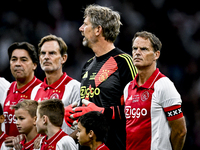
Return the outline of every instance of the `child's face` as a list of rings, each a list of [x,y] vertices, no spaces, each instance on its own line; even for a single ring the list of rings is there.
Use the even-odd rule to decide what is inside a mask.
[[[78,131],[76,135],[79,143],[81,144],[79,145],[88,146],[89,146],[91,139],[89,133],[87,135],[86,130],[86,128],[82,126],[80,122],[78,122],[78,126],[77,127]]]
[[[31,132],[31,131],[36,129],[34,129],[35,127],[35,125],[36,117],[34,117],[32,118],[28,111],[21,108],[17,109],[19,110],[15,110],[15,113],[16,125],[18,129],[19,133],[23,134],[27,134]]]
[[[1,115],[0,116],[0,124],[2,124],[3,123],[5,118],[3,114]]]
[[[40,115],[38,109],[37,110],[37,114],[36,112],[37,117],[36,124],[37,132],[40,133],[45,133],[44,124],[43,123],[43,119]]]

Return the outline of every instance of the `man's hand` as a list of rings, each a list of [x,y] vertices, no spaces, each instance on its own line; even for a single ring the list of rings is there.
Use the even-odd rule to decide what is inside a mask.
[[[95,104],[87,100],[83,99],[82,102],[82,106],[78,107],[77,106],[72,104],[66,107],[65,108],[65,121],[69,127],[72,127],[70,128],[75,129],[75,125],[77,125],[78,119],[78,118],[88,112],[93,111],[98,111],[102,113],[104,112],[105,108],[96,106]]]
[[[71,117],[69,118],[74,119],[78,118],[88,112],[93,111],[98,111],[102,113],[104,112],[105,108],[96,106],[95,104],[87,100],[83,99],[82,102],[82,104],[86,105],[84,106],[76,107],[71,110],[74,112],[74,113],[69,116]]]
[[[73,128],[73,123],[75,120],[70,118],[71,114],[75,113],[74,112],[72,109],[76,107],[77,107],[78,103],[77,102],[73,102],[73,103],[65,107],[65,114],[64,118],[66,123],[69,127]]]

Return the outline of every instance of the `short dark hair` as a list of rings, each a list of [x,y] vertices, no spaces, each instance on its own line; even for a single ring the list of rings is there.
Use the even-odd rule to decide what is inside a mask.
[[[64,105],[62,101],[63,100],[57,99],[50,99],[46,100],[39,102],[38,109],[38,111],[41,117],[44,115],[48,116],[48,117],[50,121],[54,126],[61,127],[63,123],[64,115]]]
[[[157,51],[161,51],[162,45],[162,44],[158,37],[156,37],[156,35],[150,32],[144,31],[139,32],[135,33],[135,34],[132,40],[132,45],[133,43],[137,37],[141,37],[145,39],[149,39],[152,45],[152,48],[153,46],[155,53]]]
[[[105,138],[108,131],[108,126],[105,116],[101,113],[97,111],[93,111],[89,112],[79,117],[78,122],[80,122],[82,126],[86,128],[86,133],[89,133],[91,129],[95,134],[97,139],[95,140],[100,141],[104,141]]]
[[[32,60],[32,62],[38,64],[38,57],[37,52],[35,46],[27,42],[16,42],[12,44],[8,49],[9,60],[11,59],[12,53],[15,49],[23,49],[27,51],[29,55]]]

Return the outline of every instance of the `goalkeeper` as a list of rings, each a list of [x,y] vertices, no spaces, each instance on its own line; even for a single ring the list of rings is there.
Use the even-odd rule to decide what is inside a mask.
[[[124,109],[123,90],[126,84],[133,80],[137,73],[136,68],[133,66],[132,57],[121,50],[115,47],[114,43],[119,33],[121,23],[119,13],[107,7],[103,7],[98,5],[90,5],[85,8],[84,14],[84,20],[83,24],[79,29],[83,37],[83,45],[88,47],[94,52],[95,56],[91,59],[87,61],[83,68],[82,73],[81,88],[80,93],[81,99],[85,99],[82,106],[76,107],[70,105],[65,108],[65,120],[67,124],[73,127],[72,124],[80,116],[90,111],[98,111],[105,114],[108,123],[110,127],[108,132],[108,136],[105,143],[109,149],[120,150],[126,150],[126,145],[125,118]],[[76,133],[74,133],[74,138],[76,137]],[[83,146],[81,149],[85,149]],[[84,102],[86,106],[84,106]]]

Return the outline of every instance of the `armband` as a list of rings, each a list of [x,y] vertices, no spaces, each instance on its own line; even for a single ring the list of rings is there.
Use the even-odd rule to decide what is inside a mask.
[[[182,113],[181,105],[174,105],[176,106],[172,106],[170,107],[164,108],[165,113],[168,121],[172,121],[183,117],[183,111]]]

